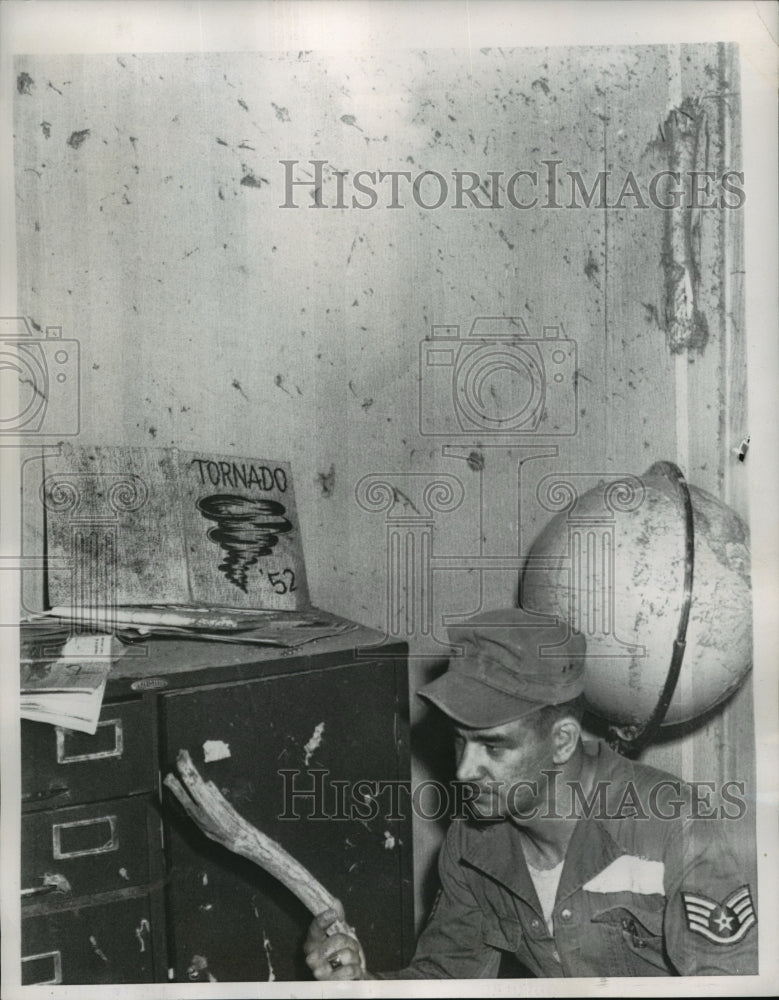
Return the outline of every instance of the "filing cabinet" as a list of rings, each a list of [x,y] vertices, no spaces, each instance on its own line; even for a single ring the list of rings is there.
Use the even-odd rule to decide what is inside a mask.
[[[243,817],[284,845],[334,894],[341,898],[377,969],[401,967],[413,951],[411,815],[379,797],[381,790],[409,783],[405,646],[382,644],[377,634],[361,628],[292,649],[162,639],[145,643],[114,663],[95,736],[36,722],[22,721],[22,983],[107,984],[163,982],[309,980],[301,948],[311,917],[295,897],[262,870],[210,841],[184,814],[161,780],[174,766],[178,749],[187,749],[205,779],[214,781]],[[374,792],[378,808],[365,807]]]
[[[164,862],[161,819],[156,803],[157,784],[155,711],[151,699],[104,704],[95,736],[37,722],[22,721],[22,806],[21,829],[22,949],[22,984],[90,984],[151,982],[163,975],[165,958],[163,904]]]

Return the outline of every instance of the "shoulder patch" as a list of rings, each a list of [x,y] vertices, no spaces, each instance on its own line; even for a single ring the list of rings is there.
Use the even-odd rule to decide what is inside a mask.
[[[715,901],[701,894],[682,891],[687,926],[692,931],[699,934],[716,943],[724,945],[735,943],[743,938],[751,927],[757,922],[749,887],[745,885],[736,890],[722,902]]]

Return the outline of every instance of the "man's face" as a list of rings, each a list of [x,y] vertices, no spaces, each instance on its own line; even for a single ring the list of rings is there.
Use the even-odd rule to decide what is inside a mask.
[[[458,780],[475,784],[479,794],[468,803],[478,817],[495,819],[511,817],[521,821],[539,800],[545,789],[545,777],[541,772],[555,768],[551,734],[540,737],[535,730],[532,719],[525,718],[489,729],[478,730],[455,726],[454,733]]]

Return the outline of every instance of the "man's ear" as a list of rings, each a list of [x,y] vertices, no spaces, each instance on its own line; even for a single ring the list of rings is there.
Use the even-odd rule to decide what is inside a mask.
[[[574,716],[563,716],[554,723],[552,729],[552,738],[554,750],[553,760],[555,764],[565,764],[573,754],[579,742],[581,734],[581,725]]]

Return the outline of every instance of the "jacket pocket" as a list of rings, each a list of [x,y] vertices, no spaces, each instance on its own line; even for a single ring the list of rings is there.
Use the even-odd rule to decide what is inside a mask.
[[[606,902],[592,914],[591,921],[598,937],[604,937],[618,971],[611,974],[636,975],[669,975],[671,970],[664,956],[663,918],[665,900],[661,897],[656,900],[650,898],[639,900],[634,897],[627,899],[620,893],[620,898]]]
[[[495,916],[484,920],[482,927],[482,940],[486,957],[485,963],[478,974],[479,978],[499,978],[502,974],[503,962],[507,956],[515,956],[522,938],[521,924],[513,918]]]
[[[515,952],[519,949],[522,938],[522,930],[520,922],[514,918],[497,916],[484,922],[482,932],[482,939],[485,945],[501,951]]]

